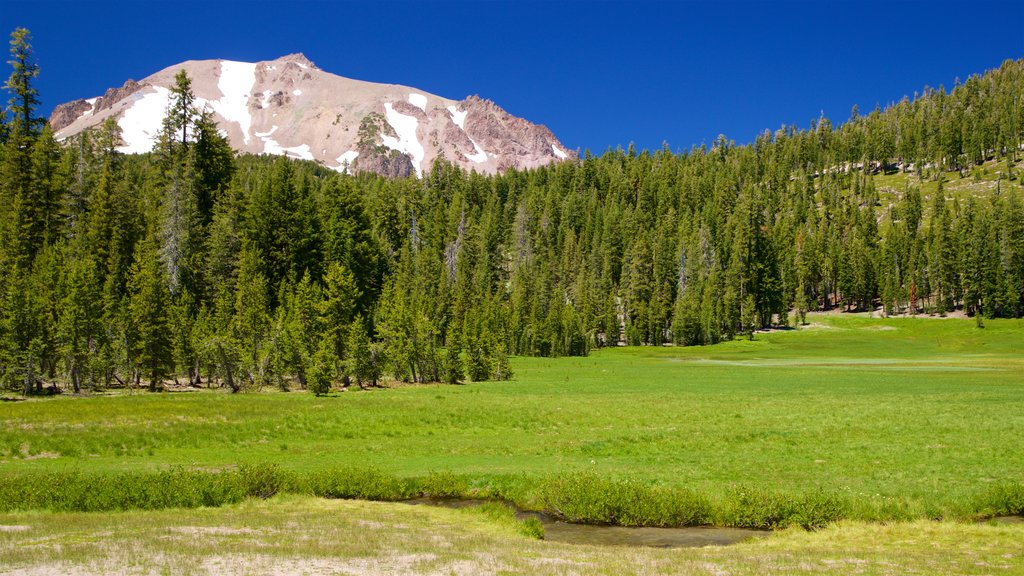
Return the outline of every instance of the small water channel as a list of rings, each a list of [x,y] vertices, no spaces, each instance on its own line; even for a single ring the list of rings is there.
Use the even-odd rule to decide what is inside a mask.
[[[664,528],[611,526],[578,524],[561,521],[547,514],[516,509],[516,515],[518,519],[536,518],[544,527],[546,541],[566,543],[612,546],[636,546],[666,548],[676,548],[731,545],[748,539],[767,536],[771,532],[736,528],[698,527]],[[420,498],[404,502],[413,505],[425,505],[459,509],[480,505],[482,501]]]

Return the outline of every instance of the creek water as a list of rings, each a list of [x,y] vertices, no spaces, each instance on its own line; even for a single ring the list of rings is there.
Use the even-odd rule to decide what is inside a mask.
[[[998,516],[982,521],[983,523],[1000,524],[1024,524],[1024,516]]]
[[[770,532],[737,528],[699,527],[660,528],[646,527],[628,527],[569,523],[543,513],[519,510],[506,503],[502,503],[516,510],[516,516],[520,519],[534,518],[540,521],[545,531],[544,540],[554,542],[611,546],[639,546],[665,548],[676,548],[731,545],[752,538],[767,536]],[[436,506],[450,508],[464,508],[481,505],[483,501],[473,500],[454,500],[421,498],[404,502],[408,504]]]

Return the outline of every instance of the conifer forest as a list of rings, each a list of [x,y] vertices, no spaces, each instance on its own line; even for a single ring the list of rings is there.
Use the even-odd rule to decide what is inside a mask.
[[[375,386],[379,381],[460,382],[511,378],[508,357],[583,355],[604,346],[706,345],[804,321],[808,310],[876,310],[887,315],[960,313],[983,319],[1024,316],[1024,209],[1019,162],[1024,142],[1024,60],[1014,61],[946,88],[926,88],[897,102],[834,123],[825,117],[759,134],[747,145],[723,137],[682,151],[615,149],[542,168],[483,177],[438,159],[423,178],[389,179],[369,174],[347,175],[305,160],[235,154],[207,111],[196,108],[188,75],[179,74],[156,146],[148,155],[122,155],[117,122],[59,142],[42,116],[34,81],[39,72],[26,29],[12,33],[8,97],[0,122],[0,386],[26,394],[171,384],[249,390],[263,387],[304,388],[319,394],[339,385]]]

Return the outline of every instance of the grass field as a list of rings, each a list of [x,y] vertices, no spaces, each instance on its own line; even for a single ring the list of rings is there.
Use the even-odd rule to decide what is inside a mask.
[[[242,464],[272,464],[289,477],[302,478],[337,470],[369,470],[386,479],[448,479],[453,494],[502,496],[534,509],[559,506],[568,516],[591,521],[663,524],[675,518],[734,525],[787,525],[805,513],[829,520],[912,520],[894,525],[841,523],[822,532],[785,531],[762,542],[740,545],[750,552],[649,552],[651,565],[679,569],[680,558],[737,573],[757,572],[761,561],[816,573],[828,564],[824,544],[849,538],[849,559],[891,574],[884,562],[966,562],[976,550],[986,564],[1021,571],[1019,555],[1002,558],[999,538],[1024,536],[1021,528],[926,522],[928,518],[968,520],[990,514],[1024,514],[1024,327],[1020,322],[991,320],[980,330],[972,320],[923,318],[876,319],[850,315],[811,315],[811,326],[708,347],[603,349],[585,358],[516,358],[514,382],[407,387],[338,393],[320,399],[302,392],[231,395],[220,391],[52,398],[0,404],[0,476],[7,487],[42,474],[82,474],[92,478],[168,470],[229,471]],[[190,513],[217,523],[243,510],[284,518],[290,506],[372,506],[290,497]],[[6,525],[103,524],[107,516],[71,515],[68,523],[52,512],[11,512],[0,518]],[[558,562],[588,562],[610,573],[623,557],[596,549],[554,548]],[[707,514],[690,517],[651,511],[642,501],[675,502],[682,495],[695,499]],[[496,554],[515,571],[546,571],[508,559],[548,543],[512,543]],[[967,546],[962,555],[942,553],[921,532]],[[134,512],[123,519],[160,525],[161,512]],[[752,520],[744,509],[773,508],[783,521],[765,522],[771,510]],[[412,572],[448,571],[428,562]],[[0,539],[19,541],[18,532],[0,532]],[[394,555],[421,553],[396,545]],[[469,527],[459,538],[483,538]],[[17,510],[18,503],[0,502],[0,510]],[[376,522],[376,507],[359,518]],[[456,514],[449,510],[415,514]]]
[[[39,470],[132,471],[161,469],[171,465],[216,469],[241,463],[267,462],[300,472],[350,466],[371,467],[399,476],[418,476],[444,470],[471,477],[479,485],[504,475],[533,476],[580,471],[617,479],[688,488],[713,495],[730,486],[759,486],[783,492],[838,491],[880,506],[893,499],[919,510],[955,511],[992,483],[1024,480],[1024,331],[1018,321],[990,321],[980,330],[972,322],[953,319],[873,319],[843,316],[812,316],[812,326],[709,347],[601,350],[585,358],[517,358],[516,381],[337,393],[323,399],[301,392],[236,395],[203,392],[42,399],[0,405],[0,473]]]

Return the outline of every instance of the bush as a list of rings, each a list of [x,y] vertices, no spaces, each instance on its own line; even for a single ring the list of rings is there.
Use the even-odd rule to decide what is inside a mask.
[[[542,482],[540,489],[542,507],[547,512],[571,522],[598,524],[613,524],[625,526],[650,526],[671,527],[709,524],[712,518],[712,510],[709,500],[685,489],[673,489],[648,485],[631,481],[613,481],[591,474],[578,473],[554,477]]]
[[[246,496],[267,499],[277,494],[286,483],[284,475],[276,464],[243,464],[238,469],[237,474]]]
[[[1024,515],[1024,483],[1016,482],[995,484],[978,497],[975,507],[979,514],[986,517],[997,516],[1019,516]]]
[[[493,501],[488,501],[477,505],[462,509],[464,512],[481,515],[491,522],[511,528],[524,537],[535,539],[543,539],[545,534],[544,527],[538,519],[533,517],[528,517],[521,520],[516,517],[516,510],[507,504]]]
[[[468,497],[470,486],[468,478],[446,471],[432,473],[425,478],[418,480],[419,491],[422,496],[441,499],[448,498],[457,498]]]
[[[203,472],[177,468],[150,473],[92,474],[75,471],[7,475],[0,479],[0,511],[31,510],[72,511],[107,511],[141,509],[148,510],[168,508],[191,508],[203,506],[219,506],[240,501],[247,496],[247,487],[238,472]]]
[[[349,499],[359,499],[379,501],[394,501],[408,499],[416,495],[412,483],[381,472],[373,468],[343,468],[314,473],[306,477],[306,491],[313,495],[330,498]]]
[[[727,493],[727,499],[718,522],[730,526],[757,529],[775,529],[798,525],[808,529],[820,528],[839,520],[848,517],[850,508],[848,502],[836,495],[821,490],[797,496],[786,495],[748,486],[732,487]]]
[[[519,533],[525,537],[539,540],[545,538],[545,531],[541,522],[536,518],[531,517],[520,521],[517,528]]]

